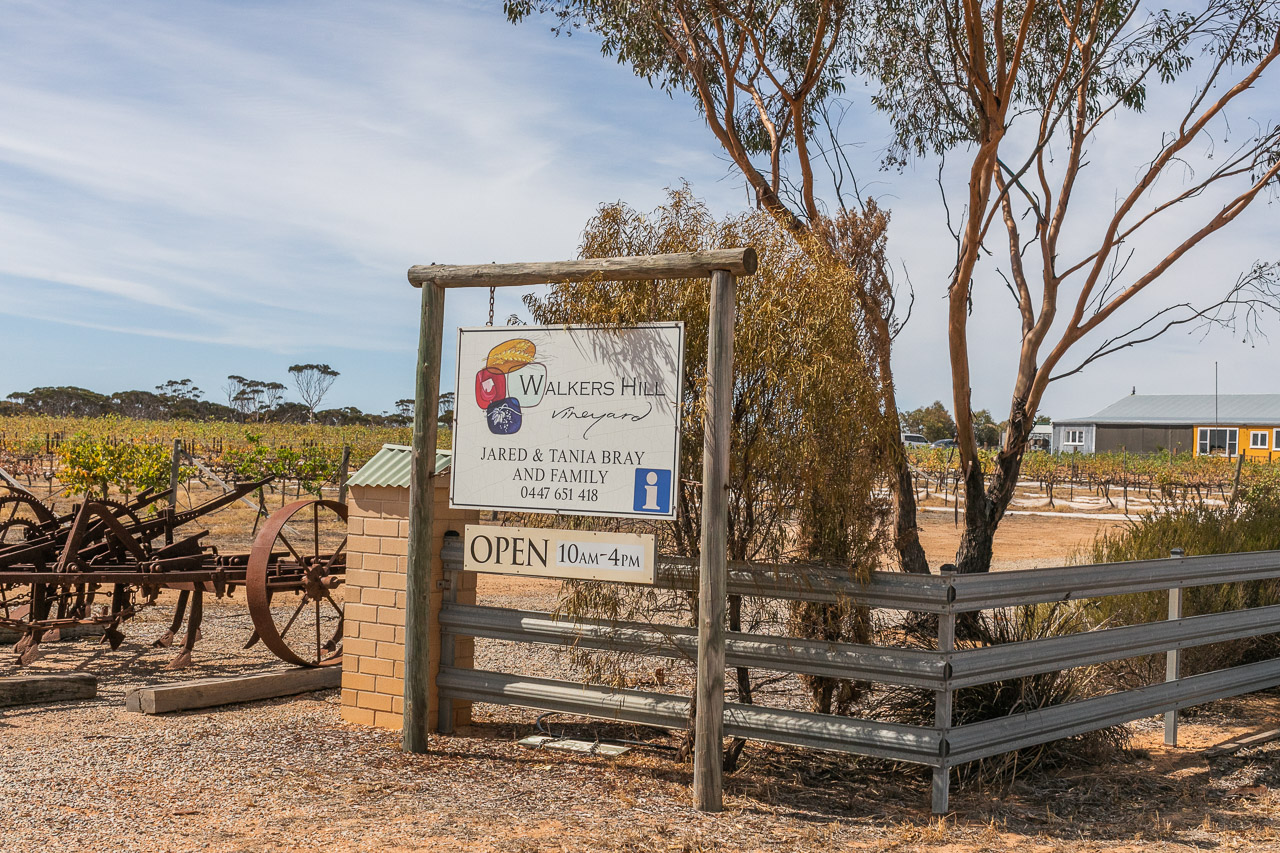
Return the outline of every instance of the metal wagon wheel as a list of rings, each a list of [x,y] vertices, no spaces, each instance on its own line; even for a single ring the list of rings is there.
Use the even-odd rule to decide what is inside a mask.
[[[56,523],[56,516],[52,509],[33,496],[19,491],[0,496],[0,553],[6,549],[24,545],[33,539],[52,530]],[[26,621],[30,619],[30,608],[35,598],[34,586],[28,591],[24,601],[20,584],[0,585],[0,617],[9,620],[16,619]],[[19,641],[19,654],[25,649],[27,638],[25,634]]]
[[[19,493],[13,493],[0,497],[0,549],[23,543],[52,524],[56,519],[54,512],[41,501],[30,495]]]
[[[301,666],[325,666],[341,664],[342,607],[332,593],[344,580],[347,506],[330,500],[303,500],[287,505],[270,516],[256,538],[248,561],[245,584],[247,601],[257,637],[280,659]]]

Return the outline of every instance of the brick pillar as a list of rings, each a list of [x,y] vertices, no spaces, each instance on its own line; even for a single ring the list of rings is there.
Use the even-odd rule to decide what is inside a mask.
[[[349,500],[349,530],[345,589],[342,696],[342,718],[347,721],[392,729],[402,728],[404,661],[404,642],[409,496],[408,487],[351,486]],[[479,522],[479,511],[450,509],[448,505],[448,477],[436,477],[433,552],[438,555],[446,531],[462,534],[466,524]],[[438,582],[444,578],[438,561],[433,567],[429,620],[431,685],[427,718],[434,729],[438,705],[434,684],[439,662],[439,614],[442,598]],[[457,638],[455,665],[464,668],[473,667],[473,639]],[[475,604],[475,576],[464,576],[457,596],[460,603]],[[455,702],[455,723],[462,726],[470,722],[470,705]]]

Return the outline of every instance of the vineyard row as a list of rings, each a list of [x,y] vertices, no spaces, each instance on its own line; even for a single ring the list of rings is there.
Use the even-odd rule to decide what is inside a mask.
[[[280,489],[319,495],[324,487],[337,484],[345,452],[349,470],[355,471],[387,443],[407,444],[412,436],[410,428],[357,426],[351,427],[287,424],[238,424],[221,422],[145,421],[111,417],[70,419],[12,417],[0,419],[0,469],[29,489],[44,483],[52,493],[54,481],[71,494],[107,494],[112,490],[128,495],[146,488],[167,488],[175,440],[179,442],[192,463],[184,465],[182,479],[203,478],[209,473],[228,482],[276,478]],[[451,435],[441,430],[441,445],[448,446]]]
[[[1115,506],[1114,492],[1119,490],[1126,495],[1139,494],[1154,502],[1176,502],[1214,498],[1227,499],[1236,489],[1257,488],[1280,490],[1280,464],[1246,460],[1240,457],[1202,456],[1164,452],[1142,455],[1124,453],[1078,454],[1031,451],[1025,454],[1021,470],[1021,480],[1036,484],[1053,506],[1057,490],[1064,489],[1090,491]],[[918,497],[928,497],[933,491],[952,495],[958,490],[961,477],[958,451],[946,448],[913,448],[908,455],[915,478]],[[995,452],[981,451],[984,472],[992,470]]]

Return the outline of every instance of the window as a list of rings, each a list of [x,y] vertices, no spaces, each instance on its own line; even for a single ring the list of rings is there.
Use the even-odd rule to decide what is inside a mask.
[[[1280,427],[1274,431],[1274,435],[1273,448],[1280,450]]]
[[[1084,429],[1068,429],[1064,431],[1064,445],[1084,445]]]
[[[1198,451],[1200,455],[1224,455],[1231,457],[1237,456],[1238,444],[1238,429],[1200,427],[1198,431]]]
[[[1250,449],[1268,449],[1268,433],[1265,431],[1251,431],[1250,438]]]

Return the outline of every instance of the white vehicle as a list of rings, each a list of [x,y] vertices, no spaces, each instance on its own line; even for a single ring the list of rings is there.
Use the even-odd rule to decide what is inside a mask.
[[[910,433],[904,433],[900,436],[905,447],[926,447],[930,444],[923,435]]]

